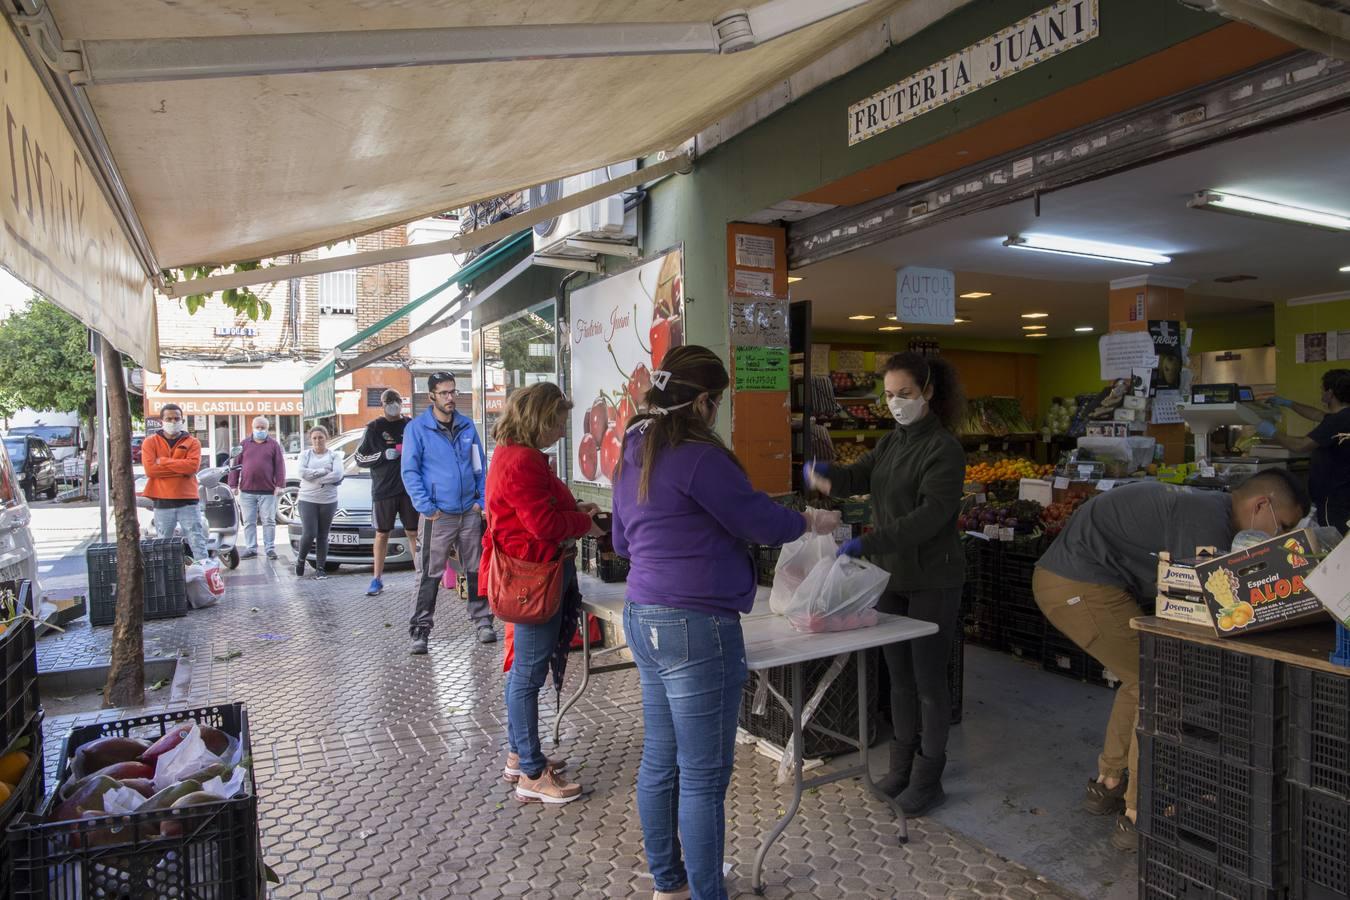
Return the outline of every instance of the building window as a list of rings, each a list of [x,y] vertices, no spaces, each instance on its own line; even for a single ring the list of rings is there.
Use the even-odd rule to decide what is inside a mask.
[[[385,389],[384,387],[368,387],[366,390],[366,406],[374,408],[382,406],[381,397]]]
[[[459,320],[459,351],[461,355],[470,356],[472,352],[472,325],[469,317],[467,315]]]
[[[355,315],[357,302],[357,285],[358,273],[353,270],[339,272],[325,273],[319,276],[320,313],[326,315]]]

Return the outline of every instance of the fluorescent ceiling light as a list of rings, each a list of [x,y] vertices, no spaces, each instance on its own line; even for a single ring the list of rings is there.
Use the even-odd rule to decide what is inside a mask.
[[[1350,273],[1350,265],[1340,267],[1339,271],[1343,273]]]
[[[803,276],[795,276],[789,275],[786,281],[790,284],[799,282],[803,280]]]
[[[885,318],[892,321],[897,321],[897,315],[893,313],[887,313]]]
[[[1170,263],[1171,258],[1149,249],[1045,234],[1010,235],[1003,245],[1014,249],[1053,253],[1109,261],[1148,266]]]
[[[1026,325],[1022,326],[1022,330],[1029,331],[1043,330],[1047,327],[1044,325]]]
[[[974,291],[959,295],[960,298],[965,299],[981,299],[993,295],[989,292]]]
[[[1094,326],[1079,326],[1074,329],[1077,332],[1090,332],[1094,331]]]
[[[953,319],[954,323],[959,324],[969,323],[970,320],[963,318],[958,317]]]
[[[1039,312],[1033,312],[1031,313],[1027,313],[1021,314],[1021,318],[1026,319],[1039,319],[1048,317],[1049,313]]]
[[[892,326],[883,326],[879,327],[878,331],[889,332],[899,331],[903,330],[903,326],[890,325]]]
[[[1307,209],[1270,201],[1210,190],[1196,192],[1188,202],[1189,207],[1278,221],[1295,223],[1334,231],[1350,231],[1350,215]]]
[[[1034,333],[1030,333],[1023,336],[1029,338],[1043,338],[1047,337],[1047,334],[1043,332],[1038,332]]]
[[[857,315],[853,315],[848,318],[851,320],[861,321],[874,319],[876,317],[874,315],[866,314],[859,314]]]

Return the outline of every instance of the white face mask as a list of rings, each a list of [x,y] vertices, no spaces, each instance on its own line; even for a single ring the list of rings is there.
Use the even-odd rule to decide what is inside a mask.
[[[398,417],[401,413],[401,404],[397,403],[389,403],[384,405],[384,409],[385,415],[391,418]]]
[[[162,421],[162,427],[165,434],[171,437],[175,436],[181,430],[181,421]]]
[[[887,402],[888,408],[897,422],[902,425],[911,425],[922,417],[927,407],[927,401],[922,397],[907,399],[892,396]]]

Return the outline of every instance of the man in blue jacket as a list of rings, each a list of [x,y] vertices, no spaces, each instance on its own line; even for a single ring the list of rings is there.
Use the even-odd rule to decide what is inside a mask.
[[[486,463],[480,438],[470,419],[456,411],[456,383],[453,374],[442,372],[429,376],[429,394],[432,406],[407,424],[403,438],[401,473],[409,497],[420,516],[418,539],[421,566],[416,605],[410,624],[413,654],[426,654],[440,582],[452,550],[456,559],[456,569],[467,576],[468,608],[481,644],[496,641],[493,620],[487,601],[478,595],[478,573],[481,551]]]

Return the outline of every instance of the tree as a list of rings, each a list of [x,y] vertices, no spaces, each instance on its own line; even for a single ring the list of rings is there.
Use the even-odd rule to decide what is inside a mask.
[[[141,706],[144,702],[143,594],[142,561],[130,445],[130,411],[125,383],[122,357],[113,346],[104,341],[101,361],[107,383],[109,450],[104,470],[108,473],[111,502],[116,522],[117,550],[117,592],[109,675],[104,692],[104,706],[109,707]]]

